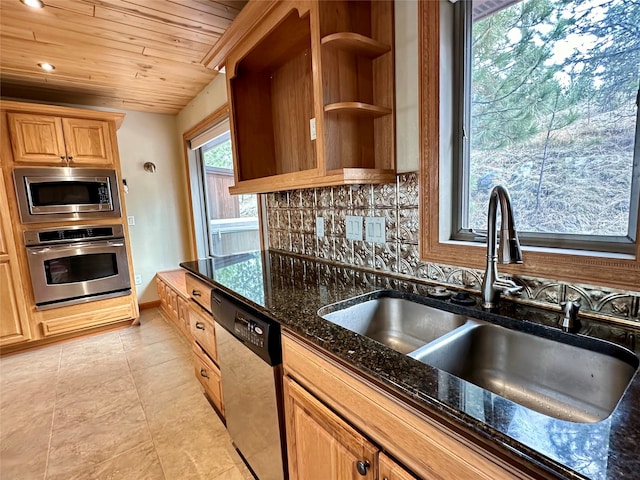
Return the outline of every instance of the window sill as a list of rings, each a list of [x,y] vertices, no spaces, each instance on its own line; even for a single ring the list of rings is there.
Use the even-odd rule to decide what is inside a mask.
[[[621,253],[572,249],[545,247],[525,246],[521,246],[523,252],[533,252],[541,254],[556,255],[567,255],[581,257],[590,257],[604,259],[615,260],[634,261],[637,259],[635,255]],[[473,248],[480,248],[486,252],[486,243],[471,242],[460,240],[446,240],[439,243],[444,246],[455,246]]]

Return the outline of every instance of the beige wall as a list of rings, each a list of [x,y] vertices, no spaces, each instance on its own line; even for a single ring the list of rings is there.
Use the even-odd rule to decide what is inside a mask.
[[[186,106],[177,114],[177,130],[182,140],[182,134],[191,128],[222,105],[227,102],[226,79],[225,75],[219,74]]]
[[[124,199],[128,215],[135,217],[135,225],[129,227],[135,275],[142,275],[142,283],[136,286],[139,302],[147,302],[157,299],[154,276],[157,271],[179,268],[178,263],[190,259],[188,243],[186,213],[187,209],[185,188],[186,182],[181,160],[182,156],[180,145],[176,137],[176,116],[130,111],[126,111],[125,119],[117,135],[123,176],[127,181],[129,190]],[[154,174],[143,171],[143,164],[148,161],[155,163],[157,170]]]

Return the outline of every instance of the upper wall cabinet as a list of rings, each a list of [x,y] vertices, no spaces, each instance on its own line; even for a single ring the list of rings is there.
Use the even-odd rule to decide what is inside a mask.
[[[12,145],[14,162],[19,163],[45,165],[80,166],[89,165],[112,166],[114,161],[111,133],[108,121],[74,118],[63,118],[54,116],[19,113],[8,113],[7,117]]]
[[[226,66],[234,154],[236,182],[230,189],[232,193],[266,192],[295,188],[356,183],[382,183],[394,181],[395,172],[394,71],[393,48],[393,1],[288,1],[260,3],[251,0],[248,12],[264,9],[258,20],[251,22],[243,15],[236,20],[246,24],[245,33],[238,41],[232,35],[241,28],[229,29],[230,41],[236,41],[220,61]],[[207,66],[219,66],[213,58]]]

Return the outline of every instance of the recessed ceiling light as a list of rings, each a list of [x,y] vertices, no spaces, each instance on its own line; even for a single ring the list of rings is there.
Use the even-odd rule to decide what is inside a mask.
[[[20,0],[23,4],[29,7],[34,8],[42,8],[44,7],[44,3],[40,0]]]
[[[48,63],[44,62],[45,63],[38,63],[38,66],[44,70],[48,72],[55,70],[55,66],[52,65]]]

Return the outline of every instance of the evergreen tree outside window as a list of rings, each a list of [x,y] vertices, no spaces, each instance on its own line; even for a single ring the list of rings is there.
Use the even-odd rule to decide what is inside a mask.
[[[457,167],[460,183],[455,190],[454,238],[469,240],[485,229],[488,196],[492,186],[500,184],[509,188],[514,205],[517,226],[522,244],[607,251],[625,253],[634,251],[640,191],[640,148],[638,120],[638,101],[640,81],[640,0],[503,0],[501,10],[481,9],[486,2],[458,2],[466,28],[459,29],[467,35],[461,42],[466,46],[462,69],[466,94],[460,108],[460,136],[462,140]]]

